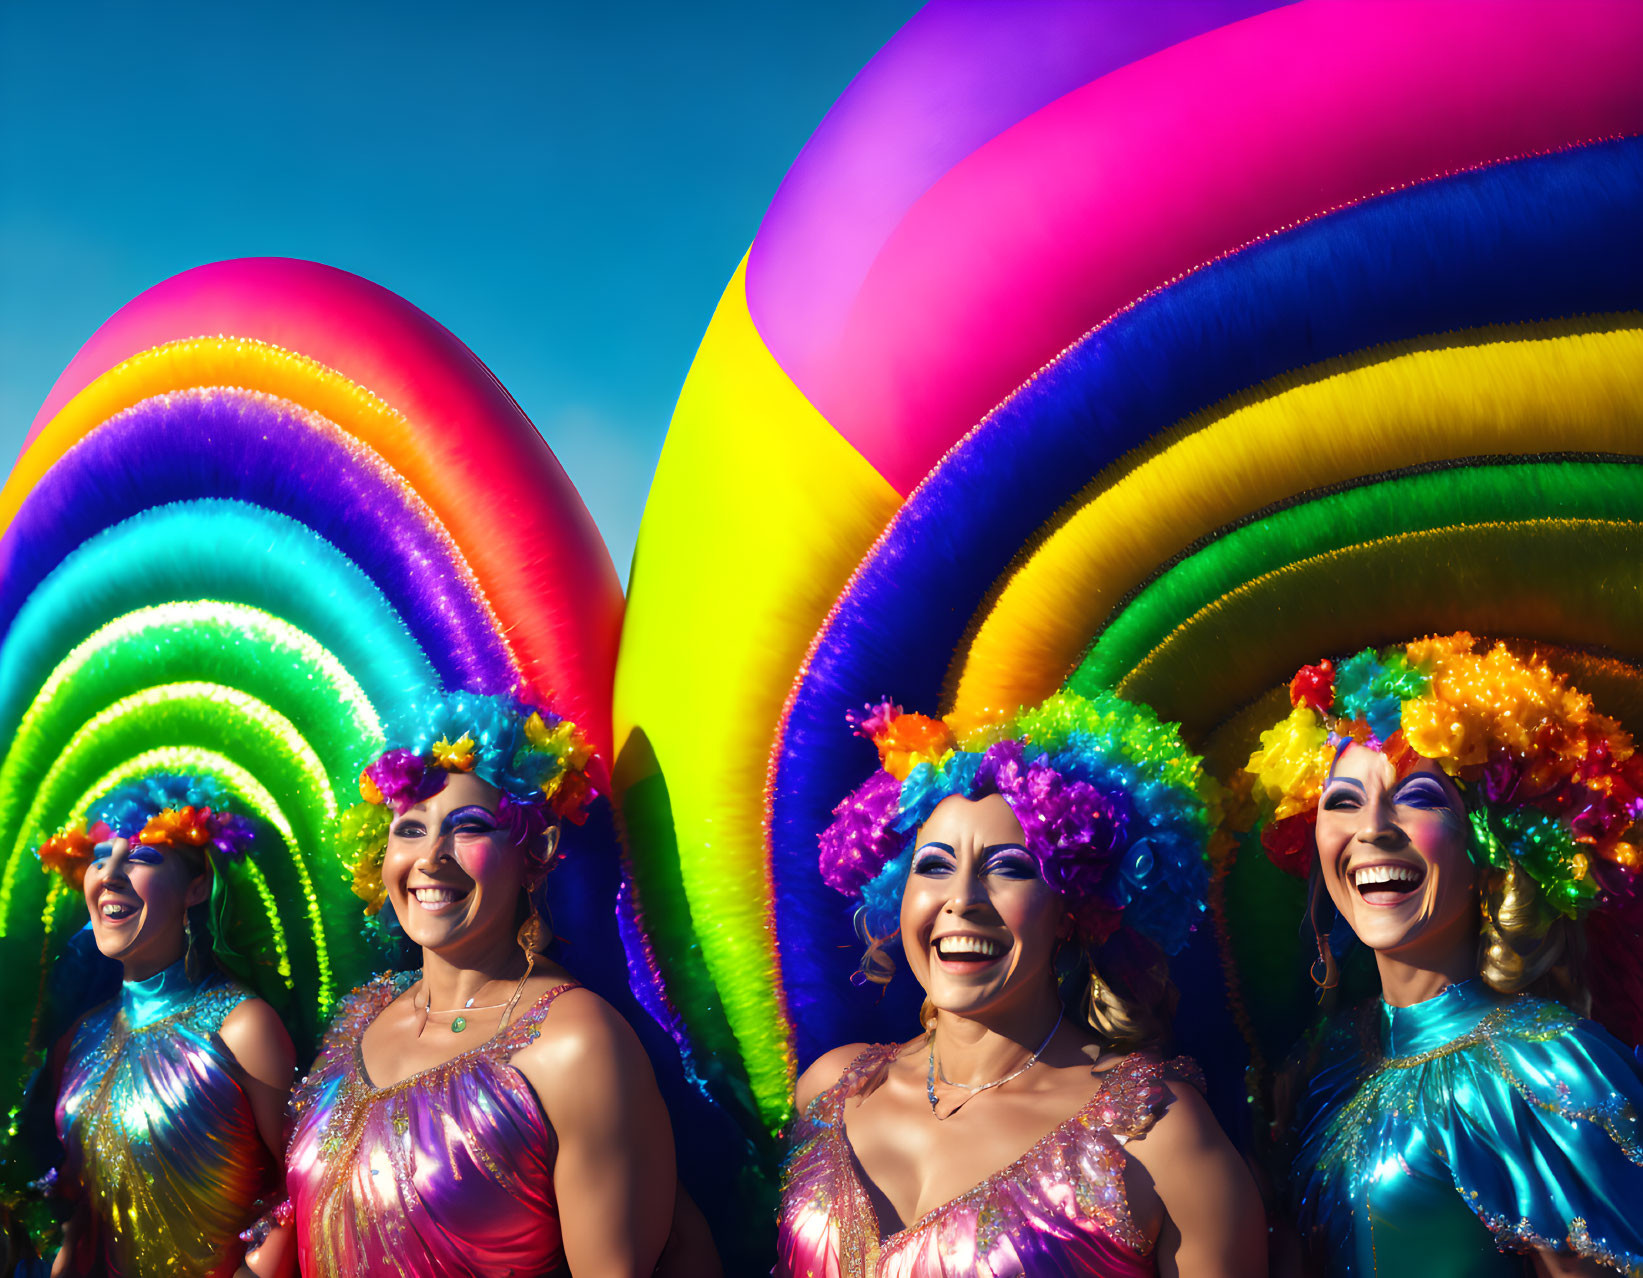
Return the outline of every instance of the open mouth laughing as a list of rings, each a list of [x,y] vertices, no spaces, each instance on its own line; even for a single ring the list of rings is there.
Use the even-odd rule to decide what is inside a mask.
[[[99,901],[98,913],[103,920],[110,923],[121,923],[136,917],[140,909],[140,903],[128,899],[104,894]]]
[[[1347,875],[1348,881],[1363,903],[1374,906],[1388,906],[1400,904],[1417,892],[1426,881],[1425,867],[1404,862],[1380,862],[1372,864],[1352,866]]]
[[[932,938],[931,948],[934,959],[946,970],[961,973],[979,972],[1001,961],[1008,953],[1008,944],[996,938],[973,933],[957,933]]]

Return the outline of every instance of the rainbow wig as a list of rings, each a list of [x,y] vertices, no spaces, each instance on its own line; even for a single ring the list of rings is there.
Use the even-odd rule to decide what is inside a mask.
[[[882,767],[833,810],[835,819],[820,836],[822,878],[834,889],[859,899],[859,928],[874,947],[895,934],[917,830],[942,800],[954,794],[974,799],[997,793],[1004,797],[1025,832],[1027,846],[1045,880],[1065,897],[1081,945],[1101,946],[1122,927],[1138,933],[1171,955],[1181,949],[1205,904],[1208,881],[1206,849],[1213,826],[1213,785],[1171,724],[1161,723],[1150,710],[1102,692],[1091,698],[1062,691],[1000,726],[981,728],[960,742],[945,724],[885,702],[850,720],[879,750]]]
[[[387,896],[380,878],[391,810],[398,815],[442,790],[451,773],[471,773],[499,791],[498,814],[527,858],[527,884],[534,889],[549,868],[552,849],[545,834],[561,820],[580,824],[595,793],[586,772],[592,749],[574,724],[551,711],[511,698],[461,691],[440,694],[413,706],[386,732],[390,748],[364,769],[359,780],[364,803],[342,814],[343,839],[356,845],[353,891],[366,902],[366,914],[377,916]]]
[[[184,850],[197,849],[206,867],[214,870],[219,862],[234,862],[251,852],[254,836],[251,824],[243,817],[225,810],[226,792],[216,779],[207,775],[154,774],[116,787],[92,807],[92,820],[71,827],[45,841],[36,852],[44,870],[56,873],[79,891],[97,844],[120,837],[148,845],[165,845]]]
[[[1481,651],[1472,634],[1460,632],[1302,668],[1290,685],[1291,713],[1263,734],[1246,767],[1263,824],[1262,843],[1279,867],[1303,877],[1310,869],[1319,795],[1339,752],[1352,741],[1384,753],[1401,773],[1425,758],[1434,761],[1462,787],[1469,807],[1471,856],[1477,865],[1528,873],[1552,907],[1567,919],[1579,919],[1596,906],[1630,899],[1641,855],[1627,836],[1643,812],[1643,764],[1621,724],[1595,711],[1589,696],[1571,687],[1533,652],[1526,660],[1500,643]]]

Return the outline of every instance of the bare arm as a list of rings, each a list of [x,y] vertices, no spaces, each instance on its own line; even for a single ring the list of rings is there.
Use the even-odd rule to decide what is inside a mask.
[[[71,1278],[80,1272],[75,1266],[73,1257],[78,1243],[78,1228],[77,1217],[71,1217],[63,1224],[62,1241],[50,1271],[50,1278]]]
[[[51,1278],[68,1278],[81,1272],[76,1260],[81,1241],[81,1235],[85,1228],[83,1200],[76,1194],[72,1213],[63,1223],[61,1244],[50,1271]],[[54,1108],[61,1087],[61,1080],[69,1049],[84,1017],[82,1017],[59,1038],[48,1053],[44,1075],[45,1093]]]
[[[283,1165],[285,1143],[284,1115],[295,1072],[295,1051],[288,1033],[274,1010],[261,999],[245,999],[226,1017],[218,1035],[243,1073],[246,1090],[261,1137],[278,1164]]]
[[[580,1278],[644,1278],[652,1273],[667,1241],[674,1214],[675,1158],[670,1122],[645,1055],[629,1026],[601,998],[578,988],[561,995],[548,1016],[541,1037],[511,1059],[536,1091],[559,1142],[554,1178],[567,1267]]]
[[[1266,1217],[1253,1177],[1220,1128],[1204,1099],[1192,1087],[1177,1084],[1170,1087],[1174,1099],[1144,1138],[1126,1144],[1126,1153],[1140,1163],[1153,1185],[1165,1213],[1156,1253],[1160,1278],[1262,1278],[1267,1272]]]
[[[284,1116],[295,1069],[295,1052],[288,1033],[274,1010],[262,1000],[248,999],[240,1003],[224,1021],[218,1035],[242,1071],[245,1088],[262,1140],[274,1157],[276,1165],[283,1172],[285,1143]],[[291,1228],[281,1225],[272,1230],[260,1246],[246,1255],[239,1273],[257,1278],[286,1278],[295,1273],[295,1249]]]

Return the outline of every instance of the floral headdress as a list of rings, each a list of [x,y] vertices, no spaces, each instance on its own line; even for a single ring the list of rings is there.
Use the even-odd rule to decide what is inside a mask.
[[[1205,903],[1208,880],[1206,848],[1212,828],[1213,784],[1180,739],[1177,726],[1160,722],[1150,710],[1105,693],[1089,698],[1063,691],[1006,723],[959,741],[945,724],[885,702],[851,719],[858,732],[878,746],[882,766],[835,809],[835,819],[820,836],[822,877],[830,886],[861,901],[861,926],[871,940],[895,933],[916,831],[942,800],[954,794],[976,799],[997,792],[1010,805],[1044,878],[1066,899],[1080,943],[1098,946],[1123,926],[1145,936],[1169,954],[1180,950]]]
[[[56,873],[78,890],[98,844],[119,837],[152,846],[162,845],[199,849],[209,865],[216,859],[235,861],[250,853],[255,836],[251,825],[244,817],[225,811],[226,793],[216,779],[205,775],[156,774],[116,787],[92,807],[92,819],[84,825],[72,827],[46,840],[36,852],[44,870]]]
[[[388,733],[390,748],[362,771],[359,784],[364,803],[342,814],[343,836],[356,846],[353,889],[374,917],[387,899],[380,877],[391,810],[398,815],[442,790],[452,773],[472,773],[501,792],[497,813],[527,857],[532,886],[548,870],[547,830],[558,820],[582,823],[594,794],[586,769],[592,751],[574,724],[556,714],[518,700],[463,691],[440,695],[412,707]]]
[[[1292,712],[1262,736],[1246,767],[1258,802],[1268,809],[1262,842],[1275,864],[1300,876],[1309,871],[1319,796],[1340,749],[1354,741],[1384,753],[1401,772],[1423,759],[1433,760],[1468,793],[1473,860],[1504,870],[1517,862],[1561,914],[1576,919],[1611,895],[1631,896],[1634,874],[1643,861],[1629,833],[1643,812],[1643,761],[1634,752],[1632,736],[1536,656],[1525,660],[1500,643],[1481,651],[1472,635],[1461,632],[1302,668],[1290,685]]]

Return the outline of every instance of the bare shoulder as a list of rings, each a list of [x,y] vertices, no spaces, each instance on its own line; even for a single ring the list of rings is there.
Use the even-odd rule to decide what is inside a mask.
[[[801,1112],[818,1096],[834,1085],[849,1067],[871,1044],[857,1042],[835,1048],[819,1057],[800,1075],[795,1092],[795,1107]]]
[[[1162,1169],[1186,1166],[1203,1157],[1232,1154],[1232,1146],[1205,1098],[1191,1082],[1170,1078],[1158,1084],[1168,1096],[1156,1110],[1154,1120],[1126,1146],[1125,1150],[1157,1176]]]
[[[649,1062],[634,1031],[620,1014],[598,995],[580,985],[558,994],[541,1023],[537,1038],[514,1053],[510,1062],[527,1077],[550,1112],[568,1086],[580,1098],[588,1098],[590,1081],[609,1080],[620,1087],[642,1079],[654,1088]]]
[[[275,1010],[262,999],[246,998],[231,1010],[222,1023],[218,1035],[226,1049],[242,1067],[255,1076],[290,1074],[295,1064],[295,1052],[289,1033]]]
[[[284,1024],[271,1005],[262,999],[253,997],[244,999],[233,1008],[223,1020],[218,1035],[232,1047],[234,1041],[262,1035],[273,1035],[279,1037],[290,1038]]]

